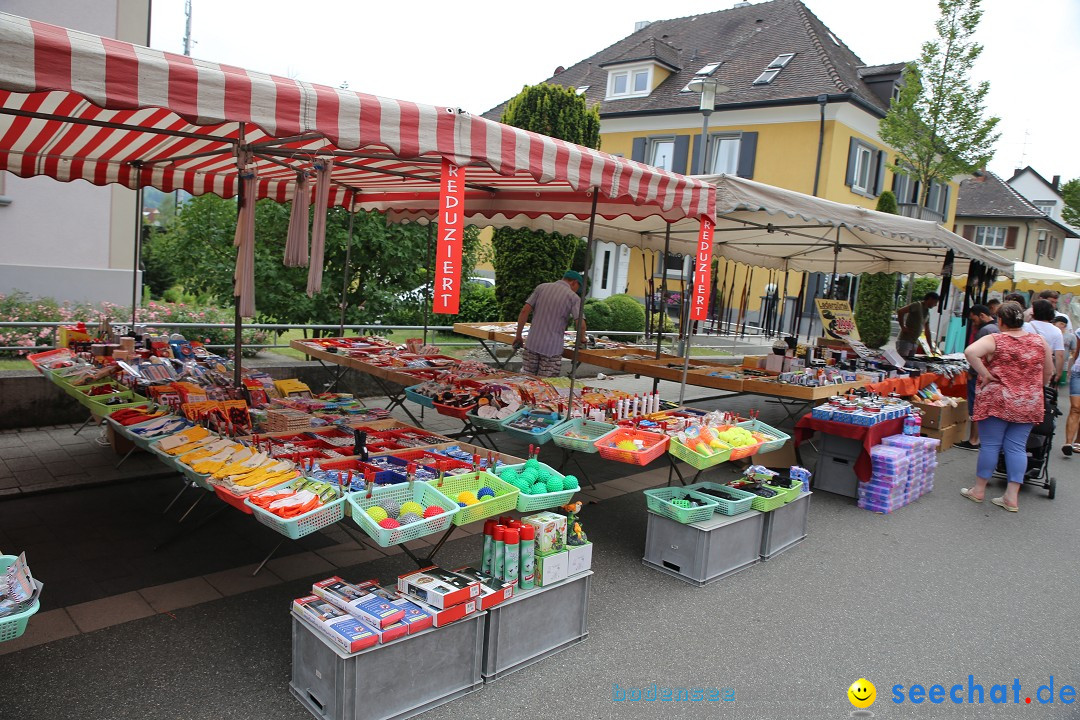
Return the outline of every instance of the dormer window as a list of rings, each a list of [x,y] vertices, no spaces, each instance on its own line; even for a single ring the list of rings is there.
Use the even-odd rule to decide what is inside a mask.
[[[609,71],[607,93],[607,100],[616,99],[647,96],[652,86],[652,74],[653,66],[651,64],[633,67],[615,68]]]
[[[767,67],[762,74],[754,80],[753,85],[766,85],[771,83],[779,74],[783,68],[787,66],[796,53],[786,53],[777,56]]]

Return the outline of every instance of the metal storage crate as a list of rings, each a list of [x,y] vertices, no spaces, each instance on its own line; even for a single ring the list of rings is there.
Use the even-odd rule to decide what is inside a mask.
[[[483,674],[484,682],[493,682],[503,676],[529,666],[547,657],[585,640],[588,634],[588,594],[591,582],[592,571],[585,571],[554,584],[525,591],[518,590],[514,597],[487,610],[488,615],[484,646]]]
[[[699,586],[723,578],[759,562],[763,526],[766,513],[751,510],[732,516],[715,514],[708,520],[686,525],[653,513],[648,514],[646,545],[643,563],[647,566]]]
[[[397,720],[411,717],[479,689],[482,685],[481,664],[483,657],[486,613],[478,612],[443,627],[433,628],[352,654],[344,653],[307,622],[292,615],[292,675],[289,691],[319,720]]]

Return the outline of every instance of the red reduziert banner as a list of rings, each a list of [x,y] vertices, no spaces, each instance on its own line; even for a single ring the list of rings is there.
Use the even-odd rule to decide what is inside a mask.
[[[439,314],[457,314],[459,310],[463,238],[464,169],[443,159],[440,187],[436,254],[435,281],[433,295],[433,312]]]
[[[699,235],[695,257],[694,281],[690,319],[698,321],[707,319],[709,304],[710,283],[714,225],[711,219],[703,217],[700,223]]]

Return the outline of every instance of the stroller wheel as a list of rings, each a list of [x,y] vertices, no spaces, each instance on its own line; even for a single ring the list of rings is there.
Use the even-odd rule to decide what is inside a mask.
[[[1052,477],[1048,481],[1047,485],[1048,491],[1048,499],[1054,499],[1056,494],[1056,479]]]

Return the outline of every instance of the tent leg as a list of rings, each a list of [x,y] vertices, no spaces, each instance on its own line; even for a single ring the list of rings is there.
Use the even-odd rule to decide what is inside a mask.
[[[426,250],[425,270],[428,277],[424,309],[424,318],[423,341],[425,346],[428,342],[428,329],[432,305],[434,274],[431,265],[432,244],[435,228],[435,223],[431,221],[428,225],[428,232]],[[497,364],[499,359],[493,355]]]
[[[141,185],[141,163],[134,163],[136,178],[136,218],[134,238],[133,257],[131,326],[131,334],[134,338],[140,291],[139,270],[141,262],[141,250],[144,194]]]
[[[349,218],[347,237],[346,252],[344,264],[339,329],[339,337],[344,336],[344,329],[347,305],[347,293],[350,282],[351,248],[352,244],[355,214],[353,206],[353,202],[355,198],[355,193],[353,193],[348,206]]]
[[[585,266],[583,274],[584,281],[579,288],[579,296],[580,302],[574,325],[575,339],[570,378],[567,408],[567,419],[572,418],[573,394],[576,375],[579,364],[579,354],[581,342],[578,337],[583,317],[587,279],[589,275],[594,244],[594,233],[599,193],[599,189],[594,186],[593,191],[591,210],[589,221],[587,247]]]

